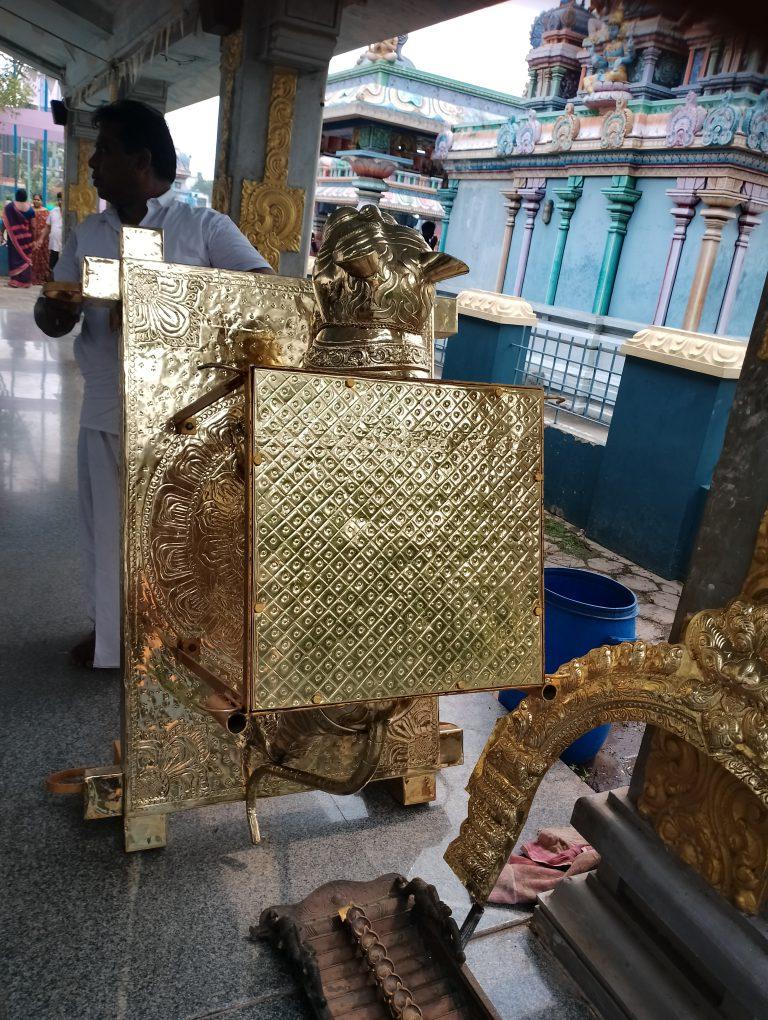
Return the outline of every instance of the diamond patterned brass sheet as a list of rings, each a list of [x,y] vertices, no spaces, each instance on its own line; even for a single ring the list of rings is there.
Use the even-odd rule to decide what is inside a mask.
[[[251,603],[254,611],[249,660],[251,709],[264,710],[541,683],[543,673],[541,603],[541,390],[343,377],[285,370],[253,369],[251,375],[251,481],[253,548]]]

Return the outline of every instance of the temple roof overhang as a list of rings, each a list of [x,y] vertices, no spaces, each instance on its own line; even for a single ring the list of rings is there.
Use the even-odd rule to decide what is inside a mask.
[[[220,36],[204,30],[200,9],[216,6],[196,0],[134,0],[116,5],[113,0],[25,0],[24,5],[5,6],[0,24],[0,49],[62,81],[64,95],[71,96],[89,89],[88,100],[91,104],[108,98],[117,73],[166,83],[168,111],[218,95]],[[335,49],[338,54],[367,45],[370,39],[386,38],[463,15],[484,6],[481,0],[422,0],[417,4],[403,0],[380,0],[374,5],[344,4]],[[314,27],[308,20],[304,29],[310,38]]]

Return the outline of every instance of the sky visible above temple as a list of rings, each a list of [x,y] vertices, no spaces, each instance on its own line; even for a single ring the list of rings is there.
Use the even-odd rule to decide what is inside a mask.
[[[530,49],[529,36],[531,24],[539,12],[555,5],[555,0],[508,0],[461,17],[411,33],[402,53],[420,70],[502,92],[521,95],[527,78],[526,55]],[[212,99],[168,114],[167,119],[177,148],[190,155],[193,175],[200,171],[207,179],[213,178],[218,112],[218,98]],[[353,67],[362,50],[358,49],[332,58],[330,70],[336,72]]]

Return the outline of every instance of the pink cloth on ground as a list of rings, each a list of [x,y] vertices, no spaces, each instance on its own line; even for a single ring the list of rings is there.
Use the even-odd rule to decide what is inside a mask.
[[[599,855],[572,827],[541,830],[536,839],[523,845],[523,851],[527,856],[512,854],[503,869],[489,899],[491,903],[514,905],[534,902],[539,894],[551,890],[565,877],[581,874],[594,869],[599,862]],[[559,870],[567,865],[567,870]]]

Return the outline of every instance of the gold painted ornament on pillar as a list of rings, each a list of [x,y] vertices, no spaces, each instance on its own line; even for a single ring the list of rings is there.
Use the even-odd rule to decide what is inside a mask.
[[[77,141],[77,180],[67,187],[67,196],[66,211],[74,216],[76,223],[80,223],[85,217],[98,210],[98,196],[96,190],[91,183],[91,175],[89,162],[93,149],[92,143],[80,137]]]
[[[297,84],[297,72],[293,70],[276,68],[273,74],[269,109],[263,181],[242,180],[239,228],[259,250],[278,273],[281,251],[299,251],[304,204],[304,189],[288,186],[288,171]]]

